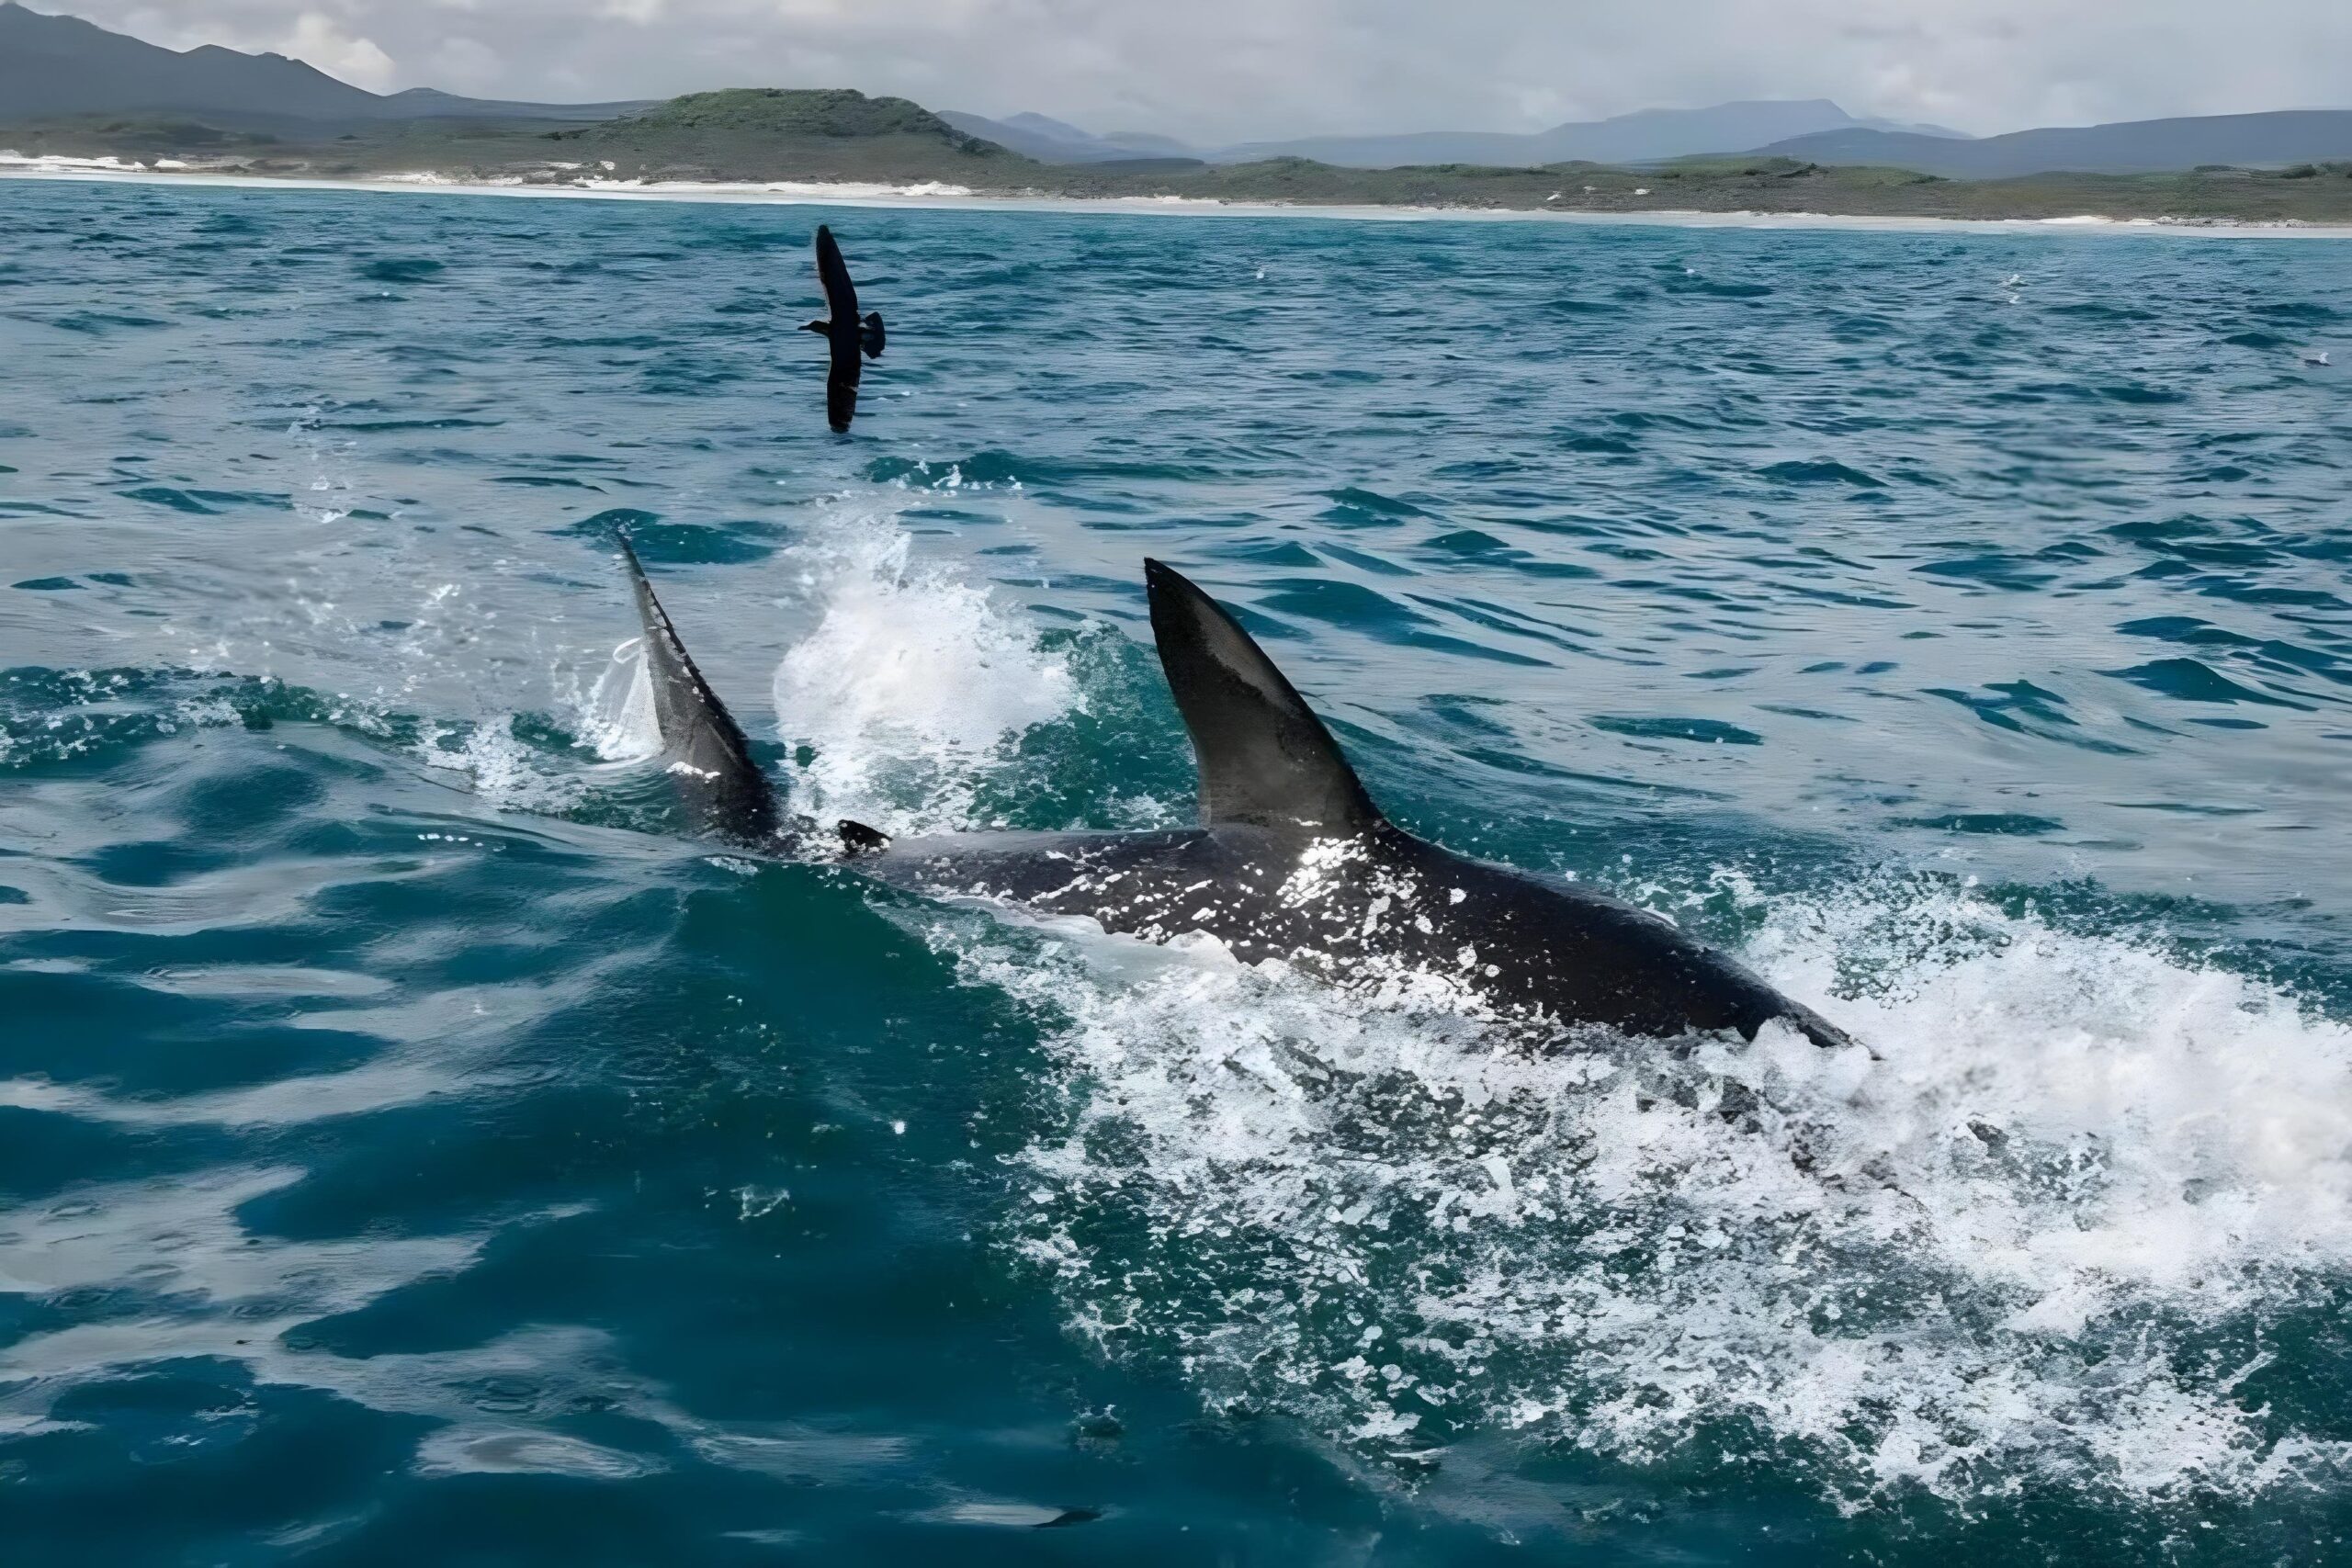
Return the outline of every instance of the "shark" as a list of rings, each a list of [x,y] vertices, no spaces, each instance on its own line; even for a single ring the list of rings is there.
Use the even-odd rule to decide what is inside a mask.
[[[1669,919],[1581,883],[1462,855],[1400,828],[1378,807],[1327,726],[1235,617],[1172,566],[1147,559],[1144,570],[1154,645],[1197,760],[1199,819],[1189,827],[1138,831],[986,832],[898,839],[852,820],[828,830],[787,813],[740,728],[695,665],[626,539],[620,548],[636,602],[664,755],[683,804],[700,831],[756,852],[834,858],[883,884],[933,897],[978,898],[1046,915],[1090,919],[1107,931],[1160,943],[1204,932],[1246,964],[1276,959],[1353,991],[1455,998],[1498,1021],[1541,1027],[1561,1039],[1592,1027],[1657,1039],[1728,1032],[1748,1039],[1778,1022],[1826,1049],[1855,1047],[1850,1035]]]

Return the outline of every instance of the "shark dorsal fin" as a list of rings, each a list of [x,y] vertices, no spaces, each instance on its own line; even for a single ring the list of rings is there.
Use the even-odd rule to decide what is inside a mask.
[[[1383,820],[1333,738],[1280,671],[1227,612],[1181,574],[1157,560],[1146,560],[1146,574],[1151,622],[1165,678],[1193,741],[1198,763],[1203,819],[1208,827],[1240,824],[1347,836],[1366,830]]]
[[[616,536],[639,613],[646,661],[662,741],[682,796],[706,830],[747,842],[760,842],[776,833],[781,815],[773,787],[752,757],[747,739],[687,653],[652,589],[625,532]]]

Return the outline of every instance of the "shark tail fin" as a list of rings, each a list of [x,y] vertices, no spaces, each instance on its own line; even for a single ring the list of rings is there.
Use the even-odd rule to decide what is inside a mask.
[[[866,357],[877,360],[884,351],[886,340],[883,318],[877,311],[865,316],[862,322],[862,345]]]
[[[1228,613],[1188,580],[1161,562],[1147,559],[1146,573],[1151,621],[1162,669],[1197,752],[1203,819],[1208,825],[1245,824],[1351,837],[1384,821],[1331,735],[1273,663]]]
[[[747,737],[710,688],[680,641],[668,616],[654,593],[626,533],[616,535],[641,623],[643,657],[651,683],[655,710],[664,750],[682,801],[704,830],[750,844],[775,839],[783,818],[773,785],[751,754]]]

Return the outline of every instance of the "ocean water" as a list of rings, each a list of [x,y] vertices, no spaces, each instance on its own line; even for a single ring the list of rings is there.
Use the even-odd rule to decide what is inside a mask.
[[[796,209],[0,182],[0,1561],[30,1564],[2326,1562],[2352,1555],[2352,267],[2339,243],[2141,235],[1814,232]],[[1442,1013],[1384,1010],[1282,972],[876,889],[836,867],[753,863],[682,836],[651,750],[611,531],[627,523],[706,671],[805,809],[906,829],[1165,825],[1190,811],[1190,755],[1147,645],[1139,559],[1164,556],[1234,605],[1332,721],[1391,815],[1457,849],[1611,886],[1707,933],[1873,1044],[1878,1061],[1736,1041],[1527,1058]],[[848,439],[824,429],[808,241],[830,219],[892,335]]]

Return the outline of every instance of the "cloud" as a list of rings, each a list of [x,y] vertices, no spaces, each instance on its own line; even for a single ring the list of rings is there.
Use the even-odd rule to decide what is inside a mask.
[[[2340,0],[46,0],[178,48],[203,40],[294,52],[366,86],[452,85],[495,96],[564,99],[653,96],[727,85],[849,85],[985,113],[1040,109],[1098,130],[1156,130],[1214,142],[1334,130],[1534,128],[1558,120],[1743,97],[1832,97],[1853,112],[1993,131],[2039,124],[2352,103],[2341,62],[2352,58],[2352,7]],[[448,53],[453,22],[472,47]]]
[[[316,12],[306,12],[297,17],[290,33],[276,51],[306,62],[346,82],[374,91],[382,91],[393,84],[399,73],[391,58],[371,39],[345,32],[334,19]]]
[[[426,58],[421,75],[432,85],[451,91],[472,95],[493,94],[506,75],[504,62],[496,51],[469,36],[453,33],[443,36]]]

